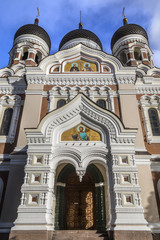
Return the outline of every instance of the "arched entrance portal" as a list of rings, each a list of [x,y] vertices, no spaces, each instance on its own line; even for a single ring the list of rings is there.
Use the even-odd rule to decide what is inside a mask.
[[[99,169],[93,164],[89,165],[87,169],[86,173],[81,182],[80,183],[79,178],[76,173],[75,168],[71,164],[67,164],[61,171],[58,177],[57,181],[56,198],[55,221],[55,229],[68,230],[72,229],[76,230],[81,229],[96,229],[100,231],[105,231],[106,223],[105,203],[104,188],[104,180],[102,175]]]

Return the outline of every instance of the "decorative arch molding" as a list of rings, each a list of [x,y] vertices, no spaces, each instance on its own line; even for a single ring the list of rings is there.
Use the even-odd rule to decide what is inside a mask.
[[[9,77],[14,75],[14,70],[13,70],[9,68],[4,68],[0,70],[0,77]]]
[[[52,154],[52,158],[53,160],[51,164],[53,170],[56,171],[57,168],[60,164],[65,163],[72,164],[75,168],[76,171],[79,176],[83,177],[83,174],[85,174],[86,170],[89,165],[90,164],[95,162],[100,164],[106,167],[108,165],[108,161],[110,161],[110,159],[107,160],[106,156],[108,153],[109,152],[105,149],[95,147],[87,150],[82,149],[66,148],[61,148],[53,151],[55,152]],[[81,176],[80,174],[81,172]]]
[[[82,121],[82,122],[86,121],[86,123],[93,122],[93,126],[99,126],[102,134],[104,132],[109,134],[111,144],[116,144],[118,143],[135,145],[134,144],[137,131],[136,129],[126,129],[120,119],[114,114],[108,110],[104,110],[86,97],[82,94],[78,94],[72,101],[61,108],[51,112],[43,118],[37,129],[33,130],[34,129],[26,129],[25,133],[26,132],[28,143],[39,143],[41,142],[51,144],[53,143],[53,134],[56,128],[61,125],[61,128],[66,123],[70,121],[76,125]]]
[[[160,77],[160,69],[155,67],[153,68],[148,70],[147,75],[155,77],[153,76],[156,75],[158,76],[156,77]]]
[[[58,64],[62,65],[66,61],[73,61],[78,56],[82,58],[87,59],[89,58],[92,59],[100,64],[108,66],[110,70],[109,72],[105,72],[105,74],[112,76],[112,74],[120,72],[121,74],[121,79],[119,79],[120,82],[122,78],[125,78],[126,72],[126,67],[123,67],[121,63],[117,58],[102,51],[96,50],[97,49],[92,49],[80,43],[72,48],[67,49],[56,53],[47,57],[40,62],[39,66],[41,70],[44,74],[49,74],[50,72],[51,67]],[[127,78],[127,81],[135,81],[135,69],[130,69],[131,73],[130,77],[128,74]],[[91,74],[87,73],[87,77]],[[62,67],[61,70],[63,70]],[[104,77],[104,72],[103,75]],[[84,73],[83,76],[85,75]]]

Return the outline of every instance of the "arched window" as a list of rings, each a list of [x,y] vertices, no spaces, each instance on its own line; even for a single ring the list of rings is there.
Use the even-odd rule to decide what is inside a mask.
[[[8,135],[10,127],[11,119],[12,119],[13,109],[11,108],[7,108],[4,112],[4,114],[0,130],[0,135]]]
[[[153,136],[160,136],[160,123],[157,110],[155,108],[151,108],[148,110],[150,122]]]
[[[125,64],[127,61],[126,53],[124,51],[120,53],[120,59],[123,64]]]
[[[59,108],[65,105],[66,104],[66,100],[62,99],[61,99],[57,101],[57,108]]]
[[[140,48],[136,47],[135,49],[134,47],[134,54],[135,60],[141,61],[142,59]]]
[[[96,104],[105,109],[106,109],[106,101],[101,99],[99,100],[97,100]]]

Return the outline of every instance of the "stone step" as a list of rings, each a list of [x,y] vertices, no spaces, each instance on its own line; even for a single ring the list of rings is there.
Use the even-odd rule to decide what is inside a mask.
[[[58,231],[55,231],[55,234],[54,232],[52,240],[109,240],[108,235],[107,233],[97,233],[97,231],[93,230],[62,230]]]

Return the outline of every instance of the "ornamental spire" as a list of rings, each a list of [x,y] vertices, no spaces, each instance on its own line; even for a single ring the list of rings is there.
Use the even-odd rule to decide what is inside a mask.
[[[123,9],[122,16],[124,17],[123,20],[123,25],[129,24],[128,23],[127,18],[125,16],[125,6]]]
[[[37,8],[37,14],[34,24],[37,25],[38,25],[39,21],[39,18],[38,17],[40,16],[39,12],[39,8]]]
[[[81,21],[81,10],[80,13],[80,20],[79,25],[79,29],[82,29],[83,27],[83,25]]]

